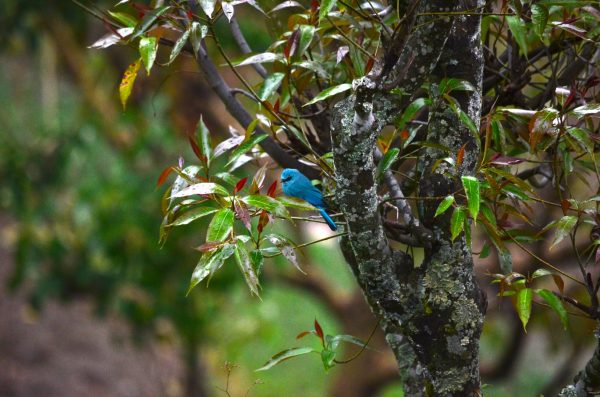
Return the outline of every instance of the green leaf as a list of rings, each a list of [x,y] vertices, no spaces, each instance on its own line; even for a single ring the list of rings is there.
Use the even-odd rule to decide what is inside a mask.
[[[166,63],[168,64],[172,63],[174,61],[181,51],[186,43],[191,33],[191,28],[188,28],[179,38],[175,43],[170,54],[169,61]]]
[[[285,206],[300,209],[304,211],[314,211],[317,209],[307,202],[301,199],[289,196],[282,196],[275,198]]]
[[[217,212],[211,221],[208,227],[206,242],[218,242],[223,241],[228,238],[233,228],[234,218],[235,218],[234,213],[231,209],[227,208],[223,208]]]
[[[516,297],[516,307],[518,315],[523,325],[524,329],[526,333],[526,327],[529,320],[531,314],[531,310],[533,293],[531,288],[524,288],[519,290]]]
[[[249,254],[242,241],[238,240],[236,243],[235,252],[235,258],[237,263],[241,270],[247,284],[250,290],[254,295],[259,296],[259,290],[258,292],[259,283],[258,278],[250,260]]]
[[[297,49],[294,55],[294,59],[301,59],[303,54],[310,45],[315,33],[316,28],[312,25],[299,25],[300,35]]]
[[[241,200],[248,205],[258,208],[263,209],[278,216],[288,219],[290,218],[290,214],[282,203],[276,199],[269,196],[263,195],[249,195],[242,198]]]
[[[386,172],[397,159],[400,151],[400,149],[396,148],[390,148],[385,154],[378,164],[377,171],[376,175],[378,179],[382,178],[384,173]]]
[[[250,256],[251,262],[255,270],[257,275],[261,274],[264,263],[264,257],[261,251],[259,250],[254,250],[250,252]]]
[[[463,207],[456,207],[452,215],[451,220],[451,237],[453,242],[463,229],[464,225],[464,221],[466,217],[465,212]]]
[[[140,57],[136,62],[130,64],[124,73],[119,87],[119,92],[122,105],[124,110],[126,109],[126,105],[129,97],[132,91],[133,87],[135,81],[142,62]]]
[[[317,102],[321,101],[330,97],[346,91],[352,88],[352,83],[345,83],[339,85],[328,88],[319,93],[317,96],[303,106],[311,105]]]
[[[600,113],[600,104],[598,103],[588,103],[588,104],[580,106],[572,110],[572,113],[578,116],[585,116],[591,114],[595,114]]]
[[[354,344],[361,347],[362,348],[368,348],[366,342],[362,341],[362,340],[351,335],[339,334],[341,335],[336,335],[330,338],[328,338],[328,341],[331,347],[330,348],[334,350],[337,346],[340,341],[341,341],[349,343]]]
[[[542,38],[544,31],[548,21],[548,10],[545,6],[538,4],[532,4],[531,7],[532,20],[535,33],[541,38]]]
[[[191,27],[190,40],[194,51],[194,55],[196,56],[201,47],[202,41],[208,34],[208,26],[203,25],[196,21],[193,21]]]
[[[424,106],[429,104],[429,100],[425,98],[419,98],[414,101],[405,109],[400,118],[395,124],[395,125],[398,130],[402,130],[410,120],[412,120],[416,113]]]
[[[178,217],[170,224],[167,226],[175,226],[186,225],[198,219],[211,214],[217,211],[217,209],[208,207],[196,207],[184,213]]]
[[[108,12],[113,18],[127,27],[135,27],[137,23],[137,20],[132,16],[126,13],[120,12],[116,12],[108,11]]]
[[[154,37],[141,37],[139,44],[139,51],[144,64],[148,75],[149,75],[152,67],[155,61],[158,47],[157,44],[157,39]]]
[[[436,217],[442,214],[453,204],[455,200],[453,195],[449,195],[444,198],[439,205],[435,213],[434,217]]]
[[[267,100],[279,87],[286,74],[277,72],[270,75],[265,79],[258,93],[259,99],[263,101]]]
[[[470,176],[462,176],[461,178],[465,192],[467,197],[468,207],[471,216],[475,223],[479,212],[480,202],[480,184],[477,178]]]
[[[568,314],[561,301],[555,294],[550,291],[546,289],[540,289],[535,292],[545,300],[548,305],[557,313],[559,317],[564,329],[566,330],[568,325]]]
[[[334,362],[336,353],[332,350],[327,349],[323,349],[321,352],[321,357],[324,368],[326,371],[334,367],[335,366]]]
[[[200,259],[192,275],[186,295],[189,295],[192,289],[208,276],[212,276],[223,264],[225,260],[231,256],[234,252],[234,244],[226,244],[213,252],[204,253]]]
[[[546,269],[542,268],[535,270],[531,277],[533,279],[549,275],[554,275],[554,273]]]
[[[202,9],[209,18],[211,18],[215,8],[216,0],[199,0],[200,5]]]
[[[527,43],[526,36],[525,22],[521,20],[519,16],[506,16],[505,18],[508,24],[510,30],[520,49],[521,54],[527,57],[528,51],[528,47]]]
[[[278,353],[271,357],[271,359],[266,362],[262,367],[255,371],[262,371],[267,370],[280,363],[288,359],[302,355],[314,352],[315,350],[309,347],[302,347],[298,348],[292,348],[284,350]]]
[[[439,90],[441,94],[447,94],[455,90],[460,91],[475,91],[475,87],[471,83],[467,81],[454,78],[446,78],[441,81],[439,85]]]
[[[576,7],[582,7],[586,5],[590,5],[596,3],[595,1],[591,0],[540,0],[538,4],[540,4],[550,6]]]
[[[141,21],[137,24],[135,29],[132,35],[130,40],[134,39],[145,33],[156,21],[159,17],[168,11],[172,6],[162,6],[151,11],[147,13]]]
[[[224,196],[229,196],[229,194],[225,188],[215,183],[209,182],[199,183],[191,185],[172,194],[170,198],[175,198],[186,197],[196,195],[201,195],[216,194]]]
[[[320,24],[321,20],[327,17],[329,13],[337,3],[337,0],[323,0],[320,2],[319,17],[319,22]]]
[[[469,115],[462,110],[459,105],[457,101],[452,97],[448,95],[444,95],[444,98],[447,100],[450,107],[456,114],[461,122],[468,128],[471,133],[476,139],[477,144],[480,145],[479,131],[476,125]]]
[[[562,241],[566,236],[568,236],[572,228],[576,225],[578,218],[575,216],[568,215],[562,217],[555,225],[556,229],[553,241],[549,249],[550,250],[556,245]]]
[[[591,154],[594,152],[594,144],[591,140],[589,136],[588,132],[580,128],[573,127],[567,129],[567,133],[575,139],[582,147],[586,151]]]
[[[203,117],[201,116],[198,123],[196,131],[196,135],[198,144],[201,150],[201,153],[206,157],[207,161],[207,168],[213,156],[213,153],[211,145],[211,137],[210,132],[207,127],[203,121]]]
[[[259,143],[263,140],[267,138],[267,134],[258,134],[254,133],[251,137],[240,144],[231,154],[226,166],[228,166],[233,163],[241,156],[252,149],[255,145]]]
[[[288,239],[283,236],[276,234],[271,234],[264,237],[268,240],[278,248],[281,253],[294,267],[302,273],[306,274],[299,265],[298,262],[295,250],[295,246],[292,241]]]

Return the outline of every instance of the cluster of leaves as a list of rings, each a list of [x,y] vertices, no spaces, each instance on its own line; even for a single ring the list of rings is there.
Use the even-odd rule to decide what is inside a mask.
[[[296,245],[288,238],[280,234],[268,231],[268,226],[276,218],[291,220],[291,216],[286,206],[305,210],[316,210],[311,205],[299,199],[278,195],[276,180],[264,191],[264,184],[266,179],[267,163],[257,170],[250,183],[248,176],[238,180],[232,173],[235,169],[259,156],[261,152],[250,153],[266,135],[251,134],[256,122],[250,126],[245,135],[237,135],[222,142],[213,149],[211,145],[210,133],[204,122],[200,119],[195,137],[190,137],[190,144],[199,161],[199,165],[184,166],[182,159],[178,166],[167,167],[159,176],[158,185],[162,185],[171,173],[178,174],[173,183],[165,192],[162,203],[164,217],[161,227],[160,240],[163,244],[172,228],[188,224],[204,217],[212,217],[206,232],[205,243],[196,248],[202,255],[192,275],[188,292],[204,279],[210,280],[229,257],[234,257],[251,292],[259,296],[259,278],[265,258],[283,254],[300,272],[295,251]],[[225,165],[214,165],[227,151],[231,151]]]
[[[348,360],[340,361],[336,359],[337,350],[341,342],[353,344],[361,347],[359,354],[367,348],[368,342],[364,342],[354,336],[341,334],[337,335],[326,335],[319,323],[315,318],[313,330],[304,331],[297,335],[296,340],[301,339],[308,335],[314,335],[320,340],[321,348],[317,349],[310,347],[298,347],[286,349],[274,355],[260,368],[256,371],[262,371],[267,370],[284,361],[292,358],[312,353],[318,354],[326,371],[332,368],[337,364],[343,364],[349,362],[358,356],[358,354],[353,358]]]

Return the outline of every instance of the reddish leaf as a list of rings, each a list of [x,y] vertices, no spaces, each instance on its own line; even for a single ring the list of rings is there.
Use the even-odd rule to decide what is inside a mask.
[[[236,194],[241,190],[242,190],[248,179],[248,177],[246,177],[237,182],[237,183],[234,189],[234,194]]]
[[[247,206],[242,202],[235,198],[234,203],[234,210],[237,217],[237,218],[241,220],[246,228],[250,231],[251,231],[250,215]]]
[[[374,58],[369,58],[369,59],[365,67],[365,73],[368,74],[372,68],[374,64]]]
[[[159,176],[157,182],[157,187],[160,186],[164,183],[166,179],[173,170],[173,166],[169,166],[163,170]]]
[[[304,337],[304,336],[314,333],[311,331],[304,331],[302,332],[296,336],[297,341],[298,340]]]
[[[197,158],[199,159],[204,163],[206,162],[206,158],[203,155],[200,148],[199,147],[195,141],[195,139],[190,135],[188,135],[188,140]]]
[[[525,159],[518,158],[514,157],[504,156],[500,156],[498,153],[491,158],[490,162],[491,164],[502,165],[512,165],[519,164],[525,161]]]
[[[553,274],[552,276],[555,283],[561,294],[565,293],[564,292],[564,282],[561,276],[556,274]]]
[[[273,107],[273,109],[275,112],[279,112],[280,106],[280,98],[277,98],[277,99]]]
[[[288,59],[292,56],[293,56],[296,50],[297,46],[300,36],[300,29],[296,29],[292,34],[288,40],[284,48],[284,56]]]
[[[562,200],[561,203],[561,207],[564,215],[566,216],[569,209],[570,209],[571,205],[569,201],[567,200]]]
[[[276,194],[277,182],[278,181],[274,181],[270,186],[267,193],[267,196],[272,197],[274,198]]]
[[[409,134],[408,130],[404,129],[406,130],[402,130],[400,134],[400,138],[403,140],[407,140],[409,138]]]
[[[267,212],[263,210],[260,215],[259,220],[259,222],[257,226],[257,231],[258,229],[259,235],[263,231],[265,226],[267,225],[269,221],[269,217]]]
[[[576,94],[576,91],[574,87],[571,87],[569,95],[566,100],[563,106],[563,109],[567,109],[572,102],[575,98]]]
[[[202,252],[206,252],[211,251],[224,244],[221,242],[207,242],[193,249]]]
[[[458,150],[456,163],[456,167],[460,167],[463,161],[465,153],[466,143],[464,145],[463,144],[459,150]]]
[[[186,11],[186,12],[188,19],[193,20],[193,13],[189,10]]]
[[[317,320],[315,319],[314,323],[315,331],[318,337],[323,341],[324,341],[324,334],[322,328]]]

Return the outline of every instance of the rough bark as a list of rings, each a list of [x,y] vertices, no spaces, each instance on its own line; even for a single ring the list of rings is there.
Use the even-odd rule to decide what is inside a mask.
[[[467,80],[476,88],[472,91],[453,94],[464,111],[478,124],[481,108],[481,86],[483,62],[480,39],[480,18],[476,16],[416,17],[415,30],[408,36],[395,38],[405,42],[395,58],[386,57],[386,64],[355,84],[354,94],[337,105],[332,123],[332,143],[337,184],[336,201],[347,222],[348,236],[342,241],[342,248],[372,309],[381,319],[382,328],[403,372],[408,395],[463,396],[479,395],[478,347],[486,302],[474,279],[471,253],[463,235],[452,242],[449,230],[449,215],[433,223],[433,214],[438,203],[432,201],[419,209],[419,218],[432,231],[432,235],[417,235],[428,248],[424,263],[416,268],[410,255],[392,249],[386,237],[379,208],[378,186],[375,176],[374,147],[379,131],[407,104],[410,95],[398,99],[387,93],[394,87],[412,95],[424,82],[431,82],[435,100],[430,111],[428,139],[446,145],[454,154],[465,144],[467,154],[458,172],[442,166],[432,172],[432,164],[446,153],[429,149],[417,166],[421,177],[420,196],[441,196],[454,192],[460,184],[460,176],[473,172],[478,156],[477,137],[473,136],[441,98],[435,96],[435,84],[445,77]],[[448,1],[424,1],[419,4],[418,12],[434,13],[472,9],[483,5],[474,1],[463,1],[448,7]],[[406,204],[402,210],[407,219],[411,219],[410,207]]]
[[[598,344],[593,355],[588,362],[586,366],[575,378],[573,384],[566,387],[560,392],[560,397],[583,397],[592,396],[600,394],[600,330],[595,330],[595,336],[598,341]]]

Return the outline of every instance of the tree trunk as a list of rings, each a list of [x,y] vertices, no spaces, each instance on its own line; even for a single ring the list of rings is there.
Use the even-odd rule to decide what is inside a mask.
[[[449,156],[445,151],[428,148],[416,166],[420,177],[419,196],[444,197],[460,188],[460,176],[473,173],[478,159],[478,137],[461,121],[439,93],[438,84],[442,78],[455,78],[469,81],[474,91],[451,92],[460,107],[478,127],[481,109],[481,86],[483,63],[480,35],[480,16],[457,15],[441,17],[412,16],[415,29],[406,37],[397,34],[384,64],[374,68],[370,75],[355,82],[355,94],[338,104],[332,124],[332,143],[337,184],[336,200],[348,223],[348,235],[342,240],[342,249],[373,311],[380,316],[386,339],[395,354],[405,380],[405,390],[408,395],[461,396],[480,396],[478,349],[485,308],[485,298],[476,284],[470,249],[463,234],[453,241],[450,234],[450,213],[432,220],[440,200],[426,200],[419,208],[419,218],[415,217],[394,180],[388,175],[385,180],[406,225],[412,229],[412,234],[427,248],[425,260],[420,267],[415,267],[410,255],[392,249],[387,239],[380,210],[374,151],[379,131],[407,106],[411,97],[388,94],[392,87],[411,94],[429,81],[431,101],[427,140],[445,145],[458,163],[457,154],[462,147],[465,154],[459,167],[434,166],[439,159]],[[476,9],[482,2],[462,1],[448,8],[448,2],[440,1],[421,1],[417,10],[419,14],[435,14]]]

